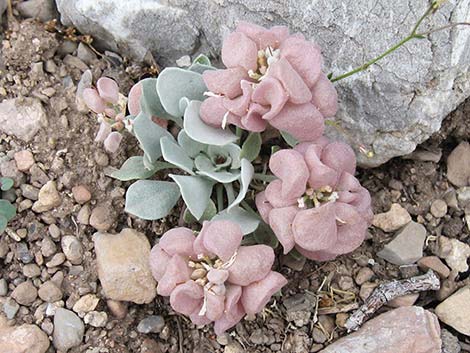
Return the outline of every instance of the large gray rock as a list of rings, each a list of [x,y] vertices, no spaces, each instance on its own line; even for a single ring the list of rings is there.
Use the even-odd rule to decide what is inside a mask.
[[[233,29],[239,20],[245,20],[268,26],[279,24],[288,25],[293,32],[298,31],[320,44],[324,51],[326,71],[337,75],[348,71],[380,53],[406,36],[428,5],[428,0],[371,1],[365,0],[295,0],[291,1],[257,0],[137,0],[133,1],[121,0],[56,0],[62,20],[67,25],[73,24],[83,32],[91,34],[112,49],[127,53],[140,60],[149,48],[163,63],[171,64],[182,55],[203,51],[219,54],[223,37]],[[459,27],[433,34],[431,39],[415,40],[372,67],[368,71],[342,81],[337,85],[340,97],[341,108],[337,116],[348,135],[331,128],[328,134],[348,140],[358,152],[360,147],[375,154],[370,158],[359,152],[361,165],[376,166],[395,156],[407,154],[439,128],[443,119],[461,102],[470,95],[470,28]],[[466,0],[448,0],[432,18],[431,25],[435,28],[453,22],[470,21],[470,2]]]

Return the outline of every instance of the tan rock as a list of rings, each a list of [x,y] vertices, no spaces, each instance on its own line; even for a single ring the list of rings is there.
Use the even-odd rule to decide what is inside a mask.
[[[91,194],[87,187],[83,185],[79,185],[72,188],[73,198],[74,196],[75,201],[81,204],[83,204],[87,202],[91,199]]]
[[[33,204],[32,209],[33,211],[38,213],[45,212],[51,210],[56,207],[57,207],[62,203],[62,199],[57,189],[55,181],[48,181],[40,190],[38,196],[38,200]]]
[[[47,336],[38,326],[26,324],[19,326],[13,326],[11,327],[7,326],[4,318],[0,316],[0,353],[45,353],[48,349],[50,344]]]
[[[416,301],[419,297],[419,293],[411,293],[413,294],[404,295],[396,298],[392,300],[387,303],[387,306],[394,308],[410,306],[412,306]]]
[[[100,300],[96,295],[92,294],[87,294],[79,299],[74,305],[72,310],[79,314],[79,316],[84,316],[81,314],[87,313],[94,310],[97,306]]]
[[[441,353],[440,327],[436,316],[420,307],[413,306],[398,308],[383,314],[367,322],[356,332],[348,335],[342,338],[330,345],[319,353]]]
[[[380,214],[374,215],[373,224],[374,226],[379,228],[386,232],[392,232],[397,230],[401,228],[407,224],[411,221],[411,217],[407,210],[405,209],[399,204],[393,203],[389,211]]]
[[[470,185],[470,144],[466,141],[462,142],[452,151],[447,160],[447,177],[450,182],[455,185],[460,187]]]
[[[440,320],[452,327],[464,335],[470,336],[470,286],[466,286],[459,290],[437,306],[435,311]]]
[[[441,278],[445,279],[449,276],[450,272],[449,268],[436,256],[428,256],[421,258],[418,262],[418,266],[424,271],[431,269],[438,274]]]
[[[445,259],[448,266],[455,272],[466,272],[468,269],[467,258],[470,258],[470,246],[456,239],[452,239],[442,236],[438,237],[438,245],[437,254],[440,258]]]
[[[38,291],[30,281],[26,281],[18,285],[13,291],[11,295],[11,297],[16,300],[15,301],[21,305],[28,306],[32,304],[36,299],[38,295]]]
[[[150,252],[150,245],[145,235],[134,230],[130,229],[124,229],[118,234],[95,233],[93,238],[97,260],[98,275],[105,294],[107,298],[119,301],[130,301],[139,304],[152,302],[156,295],[156,283],[151,273],[148,260]]]
[[[35,162],[34,159],[33,155],[30,151],[26,150],[25,150],[15,153],[14,157],[17,167],[18,170],[22,172],[27,172]]]

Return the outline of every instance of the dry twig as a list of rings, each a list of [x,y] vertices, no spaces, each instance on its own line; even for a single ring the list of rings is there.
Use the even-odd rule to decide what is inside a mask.
[[[348,332],[356,330],[381,307],[388,302],[398,297],[414,293],[430,290],[438,290],[440,287],[440,281],[437,275],[430,269],[425,275],[417,276],[407,279],[398,281],[398,280],[379,285],[374,291],[366,300],[362,306],[350,316],[345,325],[348,331]]]

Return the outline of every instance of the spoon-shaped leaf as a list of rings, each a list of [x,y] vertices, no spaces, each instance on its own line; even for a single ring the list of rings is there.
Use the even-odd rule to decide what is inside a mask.
[[[173,139],[165,136],[160,139],[162,153],[163,157],[167,162],[171,163],[192,175],[194,175],[193,169],[194,167],[194,163],[192,159],[188,156],[182,147],[175,143]]]
[[[227,209],[230,212],[231,209],[239,204],[245,197],[254,174],[254,168],[250,162],[246,159],[242,159],[241,162],[240,186],[240,190],[236,199],[231,203]]]
[[[169,176],[177,183],[180,188],[182,197],[191,213],[198,219],[200,219],[208,206],[214,183],[206,178],[199,176],[192,176],[176,175],[170,174]]]
[[[175,167],[167,163],[158,161],[153,165],[151,169],[146,168],[144,164],[144,156],[132,156],[124,162],[120,169],[113,171],[107,175],[109,176],[122,181],[127,181],[137,179],[146,179],[150,177],[160,170],[168,168]]]
[[[244,235],[249,234],[255,231],[259,225],[260,221],[256,216],[243,209],[237,206],[229,211],[225,210],[214,216],[212,220],[229,220],[236,223],[240,225],[241,228]]]

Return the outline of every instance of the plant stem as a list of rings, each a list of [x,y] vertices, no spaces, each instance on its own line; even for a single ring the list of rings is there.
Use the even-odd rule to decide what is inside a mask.
[[[409,35],[383,53],[362,65],[346,73],[331,79],[331,82],[335,82],[343,79],[365,70],[383,58],[392,53],[412,39],[421,39],[426,36],[432,33],[452,27],[459,25],[470,25],[470,23],[455,23],[445,26],[441,27],[437,29],[426,32],[420,33],[417,32],[420,26],[426,17],[437,10],[439,4],[433,1],[430,6],[424,14],[420,17]]]
[[[220,212],[224,209],[223,190],[223,185],[221,184],[217,184],[216,190],[217,198],[217,206],[218,212]]]
[[[223,184],[226,190],[226,192],[229,206],[235,199],[235,196],[233,187],[232,183],[227,183]]]
[[[273,175],[269,175],[260,173],[254,173],[253,178],[259,180],[267,182],[270,182],[277,179],[278,178]]]
[[[244,200],[240,203],[246,211],[250,213],[254,216],[255,216],[259,219],[260,219],[260,215],[255,211],[251,207],[245,200]]]

